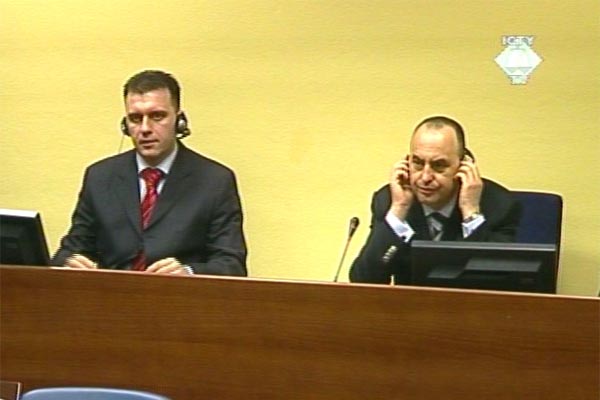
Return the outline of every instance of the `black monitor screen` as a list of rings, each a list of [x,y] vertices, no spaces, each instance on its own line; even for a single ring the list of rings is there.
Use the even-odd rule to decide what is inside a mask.
[[[5,209],[0,209],[0,263],[4,264],[23,265],[45,266],[49,265],[49,254],[47,244],[42,225],[40,214],[36,211]]]
[[[412,281],[414,285],[427,286],[526,292],[556,293],[556,245],[546,244],[467,242],[421,241],[414,240],[411,245],[411,255]]]

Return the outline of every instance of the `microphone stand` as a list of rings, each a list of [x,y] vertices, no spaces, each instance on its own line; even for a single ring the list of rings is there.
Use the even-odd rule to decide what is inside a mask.
[[[333,281],[334,283],[338,282],[339,275],[351,240],[359,224],[359,220],[358,217],[353,217],[350,221],[349,231],[347,240],[345,244],[344,248],[338,267]]]
[[[346,255],[351,239],[352,236],[349,236],[345,244],[341,258],[333,282],[338,282],[338,280],[342,265]]]

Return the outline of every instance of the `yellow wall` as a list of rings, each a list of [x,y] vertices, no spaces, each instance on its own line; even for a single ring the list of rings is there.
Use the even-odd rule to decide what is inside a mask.
[[[290,0],[82,1],[0,0],[0,102],[3,112],[0,137],[0,206],[41,210],[52,251],[67,228],[85,166],[118,150],[121,138],[117,124],[122,115],[121,86],[128,77],[141,69],[160,68],[174,73],[184,88],[183,104],[194,130],[185,144],[231,166],[237,172],[245,211],[251,276],[331,281],[341,253],[350,216],[358,216],[363,222],[350,248],[342,273],[345,281],[349,264],[366,238],[371,193],[386,181],[390,165],[405,154],[411,129],[420,118],[435,113],[451,114],[463,122],[483,174],[516,189],[532,189],[557,192],[565,196],[564,229],[559,292],[588,296],[598,292],[600,277],[600,180],[598,131],[600,124],[600,3],[596,0],[553,1],[513,1]],[[502,50],[501,35],[535,34],[534,50],[544,59],[526,86],[513,86],[493,60]]]

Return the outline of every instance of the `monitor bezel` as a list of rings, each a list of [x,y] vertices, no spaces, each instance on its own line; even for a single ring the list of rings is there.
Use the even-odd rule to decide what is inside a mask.
[[[509,291],[539,293],[556,293],[557,273],[557,246],[553,244],[501,242],[439,241],[414,240],[411,244],[410,264],[412,285],[420,286],[441,287],[467,289]],[[540,262],[539,271],[534,272],[526,270],[535,262]],[[474,269],[467,269],[468,260],[472,261],[469,267]],[[445,265],[439,264],[439,260],[445,260]],[[447,273],[439,273],[445,269]],[[529,266],[523,265],[529,261]]]
[[[3,209],[0,209],[0,242],[0,262],[2,264],[41,266],[50,266],[50,256],[42,221],[41,214],[37,211],[31,210]],[[19,247],[17,251],[20,256],[19,260],[11,259],[9,254],[4,251],[6,245],[6,241],[9,237],[10,230],[18,228],[22,229],[25,236],[25,243],[18,243]],[[14,235],[10,235],[10,239],[15,239]]]

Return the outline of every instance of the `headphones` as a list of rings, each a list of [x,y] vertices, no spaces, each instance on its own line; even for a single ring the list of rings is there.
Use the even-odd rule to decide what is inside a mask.
[[[471,151],[467,148],[465,146],[464,150],[464,154],[461,160],[463,160],[467,157],[470,157],[472,162],[475,162],[475,157]]]
[[[179,112],[176,118],[175,125],[175,136],[179,139],[189,136],[191,133],[188,122],[187,118],[183,112]],[[131,136],[130,135],[127,123],[127,117],[122,117],[120,124],[120,129],[122,133],[127,136]]]

